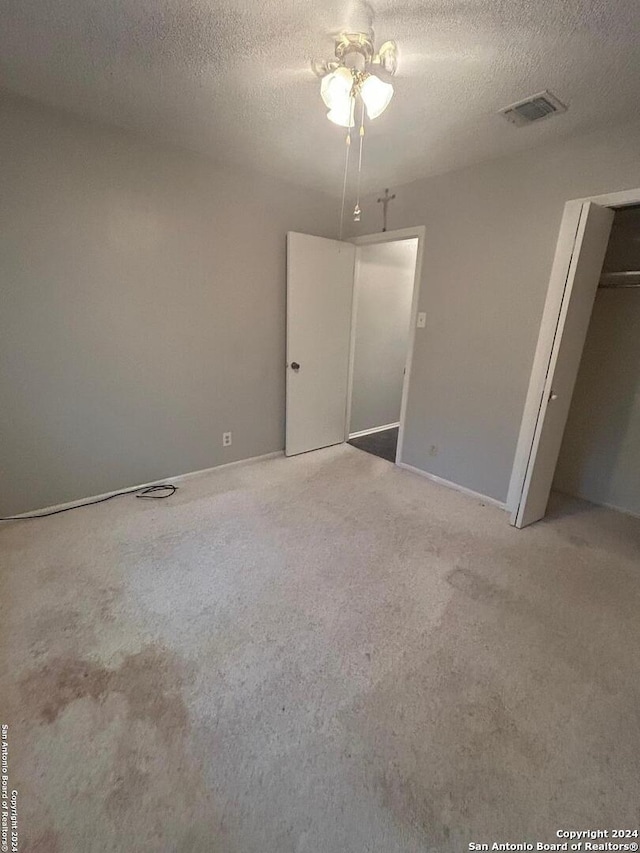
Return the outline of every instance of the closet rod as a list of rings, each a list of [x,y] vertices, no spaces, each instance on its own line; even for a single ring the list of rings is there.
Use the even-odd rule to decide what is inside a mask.
[[[612,272],[603,274],[598,287],[605,289],[622,288],[640,288],[640,271],[624,271],[622,272]]]
[[[640,288],[640,282],[636,283],[599,283],[599,289],[636,289]]]

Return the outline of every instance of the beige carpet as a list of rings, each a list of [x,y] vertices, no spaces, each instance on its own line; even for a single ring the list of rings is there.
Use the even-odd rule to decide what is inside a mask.
[[[127,497],[40,521],[8,523],[0,529],[4,652],[2,721],[9,724],[11,787],[18,788],[22,852],[177,851],[188,853],[399,853],[467,850],[469,841],[554,841],[556,830],[638,826],[640,792],[640,521],[576,501],[557,500],[547,521],[519,533],[508,526],[506,514],[344,445],[288,460],[278,459],[192,478],[168,501],[146,502]]]

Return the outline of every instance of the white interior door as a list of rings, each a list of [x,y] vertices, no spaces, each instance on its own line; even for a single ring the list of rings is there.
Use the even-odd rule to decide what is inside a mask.
[[[345,438],[347,392],[355,254],[354,244],[291,232],[287,234],[287,358],[286,393],[286,435],[285,454],[289,456],[343,442]]]
[[[541,398],[519,499],[511,518],[511,523],[520,528],[539,520],[544,517],[587,332],[614,216],[614,210],[589,202],[582,205],[558,319],[550,351],[542,352],[538,357],[546,359],[547,366]]]

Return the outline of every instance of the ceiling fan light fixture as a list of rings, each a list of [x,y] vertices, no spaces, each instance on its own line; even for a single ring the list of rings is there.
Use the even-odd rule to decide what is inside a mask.
[[[353,128],[355,123],[354,114],[354,100],[350,98],[346,104],[340,104],[329,110],[327,117],[330,121],[339,126],[347,128]]]
[[[366,108],[368,118],[371,120],[380,116],[385,110],[391,101],[394,91],[392,84],[383,81],[374,74],[369,74],[361,85],[360,90],[360,94]]]
[[[321,96],[325,104],[330,111],[335,109],[342,110],[349,104],[351,97],[351,93],[353,86],[353,76],[351,70],[345,67],[341,66],[332,71],[323,78],[321,84]]]

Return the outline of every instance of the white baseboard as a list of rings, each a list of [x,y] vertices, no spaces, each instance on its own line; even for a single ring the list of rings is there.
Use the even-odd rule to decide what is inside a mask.
[[[349,434],[348,438],[350,439],[364,436],[384,431],[390,429],[399,427],[401,423],[398,422],[354,432]]]
[[[283,451],[275,451],[270,453],[226,463],[209,468],[167,477],[135,486],[126,487],[98,495],[90,496],[68,502],[33,510],[12,516],[17,519],[30,517],[35,514],[45,513],[77,507],[94,501],[98,501],[107,498],[126,492],[132,493],[145,488],[166,483],[177,483],[195,477],[230,468],[243,466],[283,456]]]
[[[402,462],[397,462],[398,467],[405,469],[428,479],[438,484],[460,492],[481,502],[495,506],[503,510],[507,510],[506,503],[474,491],[465,487],[442,478],[418,468]]]
[[[186,473],[170,478],[165,478],[165,480],[158,481],[158,483],[166,482],[169,479],[173,481],[180,481],[234,467],[239,467],[284,456],[284,451],[280,450],[231,462],[208,468]]]

